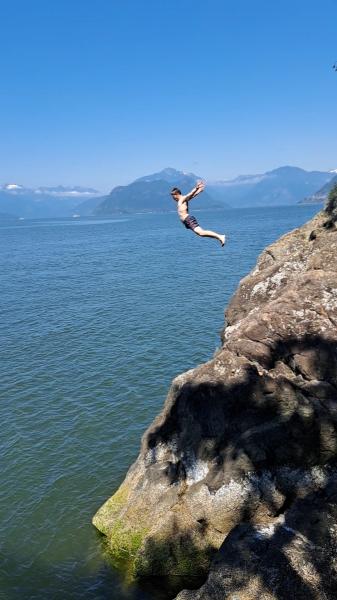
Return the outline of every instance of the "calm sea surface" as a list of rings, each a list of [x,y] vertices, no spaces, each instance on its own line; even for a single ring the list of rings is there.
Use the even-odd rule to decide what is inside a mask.
[[[161,408],[171,380],[176,375],[211,358],[219,343],[219,333],[223,325],[223,312],[240,279],[251,270],[261,249],[281,235],[305,222],[317,211],[317,207],[262,208],[197,213],[202,226],[228,233],[228,244],[223,251],[217,241],[198,238],[181,226],[175,215],[142,215],[106,220],[85,219],[22,221],[16,225],[0,225],[1,333],[0,388],[1,451],[0,528],[1,552],[0,597],[6,600],[32,599],[157,600],[156,594],[127,588],[118,574],[104,561],[100,539],[90,522],[95,511],[116,489],[138,453],[141,435]]]

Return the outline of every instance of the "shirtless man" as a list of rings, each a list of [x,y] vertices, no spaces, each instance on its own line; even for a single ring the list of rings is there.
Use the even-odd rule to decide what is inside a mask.
[[[205,230],[199,226],[196,218],[188,213],[188,202],[203,191],[206,185],[202,181],[198,181],[195,187],[186,195],[182,195],[181,191],[176,187],[171,190],[171,196],[177,203],[177,211],[180,219],[186,228],[190,229],[199,236],[204,237],[208,237],[217,239],[223,248],[225,241],[225,235],[221,235],[210,230]]]

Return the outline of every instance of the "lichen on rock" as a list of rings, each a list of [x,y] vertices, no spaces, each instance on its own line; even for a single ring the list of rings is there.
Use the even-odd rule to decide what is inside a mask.
[[[337,232],[336,225],[326,228],[327,213],[322,212],[309,223],[282,237],[263,252],[251,274],[243,279],[226,312],[226,326],[222,335],[222,347],[211,361],[177,377],[172,383],[163,410],[143,436],[140,454],[119,490],[95,515],[94,524],[104,534],[112,554],[129,553],[134,574],[141,577],[171,575],[182,577],[181,585],[194,585],[194,578],[210,571],[209,579],[199,592],[182,592],[179,598],[264,598],[272,600],[284,598],[279,582],[286,572],[298,590],[298,598],[329,598],[334,596],[317,596],[318,591],[330,587],[323,581],[326,573],[337,587],[336,566],[327,547],[337,545],[337,504],[335,467],[337,452]],[[329,522],[329,532],[322,523],[306,525],[305,511],[310,519],[321,511]],[[277,561],[270,560],[273,553],[279,557]]]

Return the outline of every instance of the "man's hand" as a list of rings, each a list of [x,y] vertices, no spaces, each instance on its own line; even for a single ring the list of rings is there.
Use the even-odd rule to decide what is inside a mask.
[[[204,190],[205,186],[204,182],[200,181],[198,181],[195,186],[187,195],[183,196],[183,200],[185,201],[189,201],[193,198],[199,194]]]
[[[195,190],[193,196],[193,197],[199,194],[203,191],[205,187],[205,183],[201,180],[196,183]]]

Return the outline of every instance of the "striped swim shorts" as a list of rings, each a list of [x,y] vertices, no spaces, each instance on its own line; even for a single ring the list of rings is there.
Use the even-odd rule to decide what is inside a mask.
[[[199,226],[199,225],[196,218],[194,216],[190,215],[184,219],[183,224],[184,224],[186,228],[193,230],[197,227]]]

